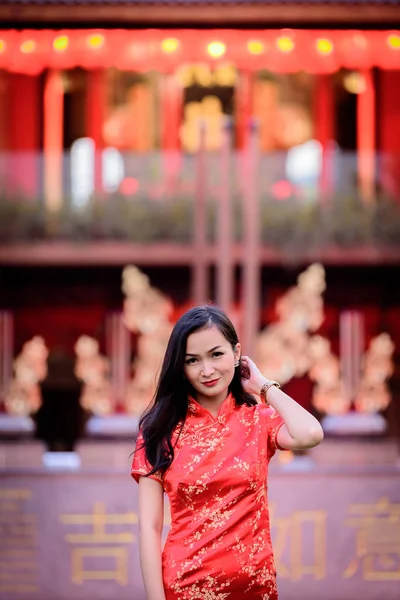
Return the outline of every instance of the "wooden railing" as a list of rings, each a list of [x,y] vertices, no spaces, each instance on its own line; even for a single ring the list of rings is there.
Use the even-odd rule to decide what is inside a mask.
[[[322,154],[316,142],[287,153],[262,154],[255,147],[244,152],[231,152],[229,143],[218,153],[201,152],[196,155],[161,152],[142,155],[107,150],[95,156],[84,144],[70,152],[64,154],[60,181],[53,184],[54,189],[45,185],[43,155],[36,153],[0,153],[0,245],[48,241],[81,242],[115,241],[149,245],[172,244],[187,246],[195,245],[199,227],[203,227],[204,240],[208,244],[215,242],[229,214],[231,231],[225,232],[234,244],[243,242],[247,214],[253,202],[257,209],[257,225],[262,246],[289,253],[325,247],[355,249],[365,246],[386,250],[400,245],[400,179],[399,174],[400,156],[376,156],[376,179],[373,183],[374,197],[365,201],[358,185],[357,155],[333,149]]]

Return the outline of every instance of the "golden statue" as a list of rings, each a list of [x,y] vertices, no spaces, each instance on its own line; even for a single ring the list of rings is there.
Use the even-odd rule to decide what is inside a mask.
[[[123,271],[123,281],[122,288],[126,297],[124,303],[124,321],[128,329],[138,336],[137,355],[133,365],[134,375],[129,385],[125,405],[126,411],[130,414],[141,414],[153,398],[156,386],[156,378],[164,356],[166,348],[173,326],[170,320],[173,310],[172,301],[155,288],[151,286],[148,278],[140,270],[133,266],[127,266]]]
[[[47,365],[48,351],[44,339],[40,336],[36,336],[24,344],[21,352],[16,358],[13,363],[14,375],[9,392],[5,400],[5,408],[7,413],[15,417],[26,417],[37,412],[42,403],[42,398],[39,383],[45,379],[47,375]]]
[[[78,379],[83,382],[83,387],[80,399],[81,406],[95,415],[100,416],[106,416],[114,413],[116,404],[109,378],[109,361],[99,351],[99,345],[98,341],[91,337],[84,335],[79,337],[75,345],[76,360],[75,369],[75,374]]]
[[[186,151],[193,153],[197,152],[200,148],[200,135],[201,137],[200,125],[203,124],[205,133],[204,142],[204,149],[208,151],[215,151],[220,149],[222,142],[223,120],[223,114],[221,101],[216,96],[210,95],[204,97],[201,102],[191,102],[186,105],[184,111],[184,121],[180,130],[180,137],[183,146]]]
[[[294,377],[300,377],[308,374],[314,384],[312,402],[319,412],[331,416],[344,415],[350,411],[353,405],[357,413],[376,413],[385,409],[389,405],[391,398],[387,382],[394,370],[392,358],[395,346],[388,333],[382,333],[371,340],[369,348],[361,357],[360,373],[356,374],[358,383],[356,389],[352,391],[346,383],[342,370],[340,358],[333,354],[329,340],[315,334],[324,320],[323,299],[322,295],[326,287],[324,270],[321,264],[313,264],[298,277],[297,286],[290,288],[277,302],[276,308],[279,320],[263,330],[259,335],[256,346],[256,360],[262,371],[272,378],[284,384]]]
[[[298,277],[297,285],[291,288],[277,301],[276,308],[278,320],[264,329],[259,335],[256,344],[256,360],[262,372],[284,384],[294,377],[301,377],[308,372],[312,364],[312,356],[310,352],[310,334],[318,330],[324,319],[322,294],[326,288],[324,268],[319,264],[313,264]]]

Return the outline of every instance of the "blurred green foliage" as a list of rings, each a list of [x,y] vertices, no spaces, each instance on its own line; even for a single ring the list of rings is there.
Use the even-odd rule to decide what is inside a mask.
[[[74,209],[66,201],[61,211],[50,213],[46,211],[42,201],[0,198],[0,243],[37,242],[47,240],[90,241],[112,240],[148,244],[159,242],[186,244],[191,242],[195,225],[194,199],[188,198],[153,200],[111,194],[105,198],[93,198],[83,209]],[[400,247],[400,203],[379,197],[374,204],[366,205],[355,197],[333,197],[325,203],[289,199],[278,201],[265,197],[260,199],[260,231],[263,244],[283,250],[302,250],[330,246],[352,248],[366,245],[382,248]],[[206,214],[209,242],[215,241],[218,224],[218,200],[206,202]],[[232,220],[234,236],[237,241],[242,240],[244,227],[243,206],[235,197],[232,201]]]

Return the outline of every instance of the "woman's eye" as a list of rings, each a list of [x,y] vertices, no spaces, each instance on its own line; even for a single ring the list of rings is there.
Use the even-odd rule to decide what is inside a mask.
[[[222,352],[216,351],[218,352],[214,352],[213,356],[216,357],[222,356],[223,354]]]
[[[186,362],[187,365],[193,364],[197,361],[196,360],[195,358],[189,358],[191,359],[187,359]]]

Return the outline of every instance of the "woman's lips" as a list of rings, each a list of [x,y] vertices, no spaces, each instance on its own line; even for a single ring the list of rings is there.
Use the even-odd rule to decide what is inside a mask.
[[[213,380],[207,382],[203,382],[203,386],[204,385],[208,387],[211,387],[217,384],[219,380],[217,379]]]

